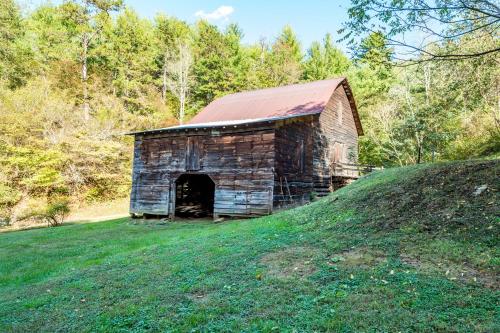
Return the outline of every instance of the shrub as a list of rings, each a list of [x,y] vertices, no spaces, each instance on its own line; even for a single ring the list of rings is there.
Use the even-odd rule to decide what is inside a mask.
[[[69,204],[69,200],[65,199],[64,200],[53,203],[48,206],[44,215],[43,218],[47,221],[48,225],[57,226],[63,223],[70,211]]]
[[[33,218],[47,223],[48,226],[58,226],[62,224],[68,215],[70,211],[70,203],[68,198],[62,197],[54,198],[44,207],[40,210],[32,212],[30,216],[26,216],[25,218]]]

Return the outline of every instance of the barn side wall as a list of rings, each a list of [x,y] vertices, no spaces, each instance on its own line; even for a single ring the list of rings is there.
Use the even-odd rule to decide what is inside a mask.
[[[175,209],[175,180],[184,173],[207,174],[215,183],[214,216],[245,216],[271,214],[274,179],[273,171],[274,163],[274,129],[272,123],[265,126],[255,127],[248,126],[236,129],[227,129],[173,132],[135,135],[133,178],[130,213],[166,215],[173,216]]]
[[[274,196],[274,203],[275,207],[285,206],[291,204],[302,203],[310,200],[313,189],[313,132],[314,116],[305,116],[307,117],[294,118],[276,123],[275,137],[276,145],[275,173]]]
[[[314,135],[314,157],[313,159],[315,192],[320,193],[332,190],[332,177],[350,178],[354,178],[358,176],[357,172],[349,170],[341,170],[337,167],[338,163],[347,164],[356,164],[358,159],[358,134],[350,103],[343,86],[339,86],[334,92],[325,109],[320,115],[316,117],[314,126],[315,130]]]

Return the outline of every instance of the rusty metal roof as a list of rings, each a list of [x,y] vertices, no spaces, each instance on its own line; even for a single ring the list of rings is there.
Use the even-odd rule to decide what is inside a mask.
[[[331,79],[311,82],[307,83],[284,86],[237,93],[225,96],[217,99],[212,102],[187,123],[190,125],[203,124],[218,122],[242,121],[292,117],[319,113],[323,111],[335,90],[339,85],[343,85],[350,102],[359,136],[363,134],[363,132],[352,93],[345,77]]]
[[[192,124],[250,119],[260,119],[289,116],[292,115],[304,115],[318,113],[323,110],[336,88],[341,84],[344,78],[336,78],[336,79],[317,81],[309,83],[297,84],[286,86],[242,92],[229,95],[216,99],[207,106],[188,123]]]
[[[343,85],[350,103],[359,136],[364,134],[361,125],[352,93],[345,77],[338,78],[264,89],[236,93],[224,96],[213,101],[186,124],[172,127],[133,133],[128,134],[135,134],[151,132],[214,127],[252,123],[297,117],[321,113],[324,109],[337,87]]]

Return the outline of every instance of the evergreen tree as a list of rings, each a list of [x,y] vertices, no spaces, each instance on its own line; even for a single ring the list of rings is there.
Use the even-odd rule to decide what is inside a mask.
[[[195,107],[200,108],[208,104],[218,95],[227,89],[226,75],[225,71],[227,56],[227,52],[223,34],[216,27],[203,20],[196,23],[196,35],[194,43],[194,48],[195,62],[193,70],[195,81],[193,89],[193,98],[198,105]]]
[[[351,64],[350,60],[333,44],[331,35],[327,34],[324,39],[323,45],[314,41],[308,51],[308,56],[304,64],[303,79],[307,81],[320,80],[338,76],[345,75]]]
[[[243,73],[245,66],[243,59],[244,56],[240,46],[242,34],[240,29],[235,25],[230,25],[225,33],[221,33],[217,27],[205,21],[199,21],[196,25],[196,34],[194,44],[194,51],[195,61],[193,69],[194,77],[193,97],[196,105],[194,107],[198,109],[210,103],[214,98],[229,93],[237,91],[245,85],[244,80],[245,76]]]
[[[22,20],[19,8],[14,0],[3,0],[0,4],[0,79],[6,81],[11,88],[18,87],[26,82],[26,79],[33,74],[34,65],[33,60],[33,55],[29,45],[24,38],[24,31],[22,28]]]
[[[154,30],[151,22],[145,19],[141,19],[136,12],[131,9],[127,8],[117,17],[115,26],[107,37],[111,48],[110,52],[110,66],[113,72],[113,84],[116,89],[116,94],[124,99],[124,100],[130,112],[149,112],[148,104],[144,99],[145,94],[147,94],[147,85],[153,83],[153,73],[155,56],[157,52],[154,35]]]
[[[385,96],[394,81],[393,66],[391,59],[392,55],[392,51],[387,45],[385,38],[382,33],[377,32],[371,34],[360,42],[360,47],[355,50],[355,60],[358,65],[352,73],[354,78],[353,84],[360,100],[364,103],[369,104],[374,104],[379,100]]]
[[[63,3],[62,7],[67,17],[67,22],[73,25],[80,43],[79,57],[79,61],[81,65],[82,99],[84,118],[88,121],[90,117],[90,111],[88,87],[89,58],[93,44],[103,29],[102,22],[106,21],[111,12],[119,10],[122,5],[122,0],[68,0]]]
[[[280,86],[298,82],[301,76],[301,62],[303,57],[299,40],[291,27],[287,25],[285,26],[273,45],[272,44],[271,52],[266,59],[266,63],[268,71],[268,80],[272,86]]]
[[[155,33],[158,44],[158,52],[156,61],[158,65],[160,75],[159,75],[163,102],[167,99],[167,72],[169,61],[178,56],[180,45],[187,44],[191,34],[190,27],[184,22],[173,17],[170,17],[160,14],[155,17]]]
[[[380,66],[381,65],[385,66],[389,66],[391,61],[392,54],[392,50],[388,48],[385,37],[381,32],[373,32],[365,38],[361,40],[360,44],[355,50],[355,58],[361,62],[368,64],[372,67]]]

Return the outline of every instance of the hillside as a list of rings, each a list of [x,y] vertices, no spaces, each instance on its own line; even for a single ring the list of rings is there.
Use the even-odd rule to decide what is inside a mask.
[[[166,223],[161,221],[120,219],[99,223],[69,225],[57,228],[5,233],[0,235],[0,331],[285,331],[422,331],[491,332],[500,330],[499,295],[499,184],[500,160],[449,163],[389,169],[369,175],[317,202],[262,218],[221,223]]]

